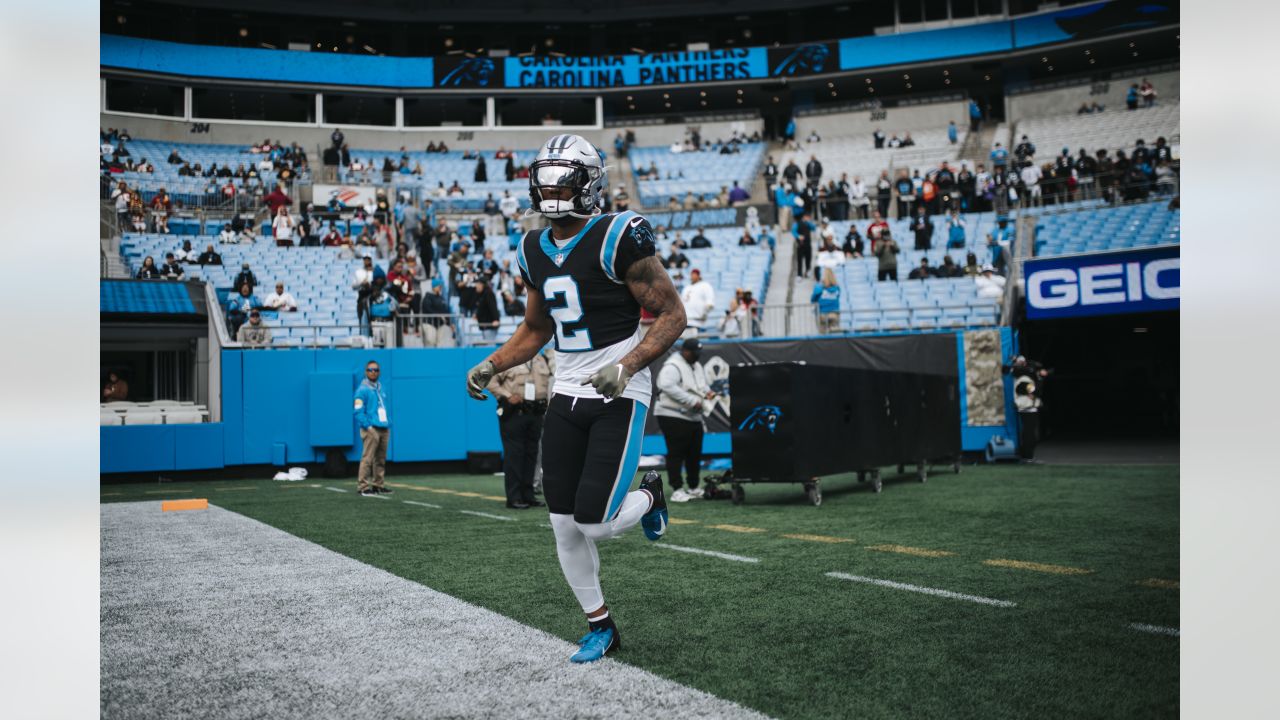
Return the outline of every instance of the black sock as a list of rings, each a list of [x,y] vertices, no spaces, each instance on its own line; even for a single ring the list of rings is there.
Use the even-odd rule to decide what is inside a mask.
[[[590,629],[593,631],[607,629],[614,629],[616,634],[616,627],[610,615],[607,612],[603,617],[594,620],[588,619]]]

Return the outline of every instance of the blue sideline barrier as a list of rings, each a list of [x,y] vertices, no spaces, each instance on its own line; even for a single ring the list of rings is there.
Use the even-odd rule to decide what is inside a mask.
[[[467,398],[462,380],[467,370],[490,354],[489,348],[373,350],[303,349],[256,351],[224,350],[222,357],[222,422],[192,425],[118,426],[101,428],[100,468],[102,473],[212,469],[236,465],[321,463],[330,449],[341,448],[349,460],[359,460],[360,446],[353,418],[353,395],[369,359],[380,363],[393,427],[388,455],[389,462],[465,460],[468,452],[500,452],[501,446],[493,399],[477,403]],[[962,399],[962,447],[967,451],[982,451],[992,436],[1014,437],[1011,421],[1000,427],[969,427]],[[730,453],[729,433],[708,433],[703,450],[711,455]],[[1015,340],[1008,328],[1001,328],[1002,358],[1006,363],[1015,351]],[[665,454],[665,443],[660,435],[645,436],[644,454]],[[964,388],[962,335],[957,333],[957,356],[961,359],[960,388]],[[1006,381],[1006,419],[1015,417]]]

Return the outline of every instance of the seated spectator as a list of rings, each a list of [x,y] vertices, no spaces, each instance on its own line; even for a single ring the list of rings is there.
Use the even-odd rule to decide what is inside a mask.
[[[806,143],[816,143],[821,141],[820,137],[815,128],[809,135],[806,139]]]
[[[240,325],[235,336],[236,340],[246,347],[255,348],[267,347],[271,342],[272,336],[271,329],[262,323],[259,310],[254,309],[249,311],[248,322]]]
[[[929,265],[928,257],[921,258],[920,266],[912,270],[908,275],[908,279],[917,280],[922,280],[931,278],[935,276],[933,269]]]
[[[285,286],[283,282],[277,282],[275,285],[275,290],[266,297],[263,305],[266,309],[287,312],[295,312],[299,308],[296,300],[292,294],[285,291]]]
[[[185,275],[185,271],[180,263],[176,259],[174,253],[166,253],[165,264],[160,268],[160,273],[163,278],[169,280],[183,280]]]
[[[460,197],[464,195],[464,191],[456,180],[455,180],[448,190],[448,195],[451,197]]]
[[[108,373],[108,380],[102,391],[102,402],[121,401],[128,401],[129,387],[127,382],[115,372]]]
[[[1134,110],[1138,108],[1139,98],[1139,85],[1135,83],[1129,87],[1126,96],[1126,105],[1129,110]]]
[[[981,275],[976,278],[976,284],[978,289],[977,294],[979,298],[1001,298],[1004,294],[1006,279],[999,275],[995,274],[995,268],[989,263],[982,266],[981,271]]]
[[[1144,78],[1139,88],[1139,95],[1143,103],[1144,107],[1152,107],[1155,103],[1157,97],[1157,93],[1154,87],[1148,79]]]
[[[328,232],[322,237],[322,245],[328,247],[339,247],[344,245],[351,244],[348,241],[338,229],[336,225],[330,225]]]
[[[833,271],[845,263],[845,257],[843,251],[827,238],[818,251],[815,263],[815,280],[820,280],[823,276],[823,272],[828,270]]]
[[[161,279],[161,275],[160,271],[157,267],[152,256],[146,256],[140,268],[135,277],[138,279]]]
[[[214,249],[214,245],[208,244],[205,252],[199,255],[197,262],[201,265],[222,265],[222,257]]]
[[[953,259],[950,255],[944,256],[942,265],[935,269],[935,276],[943,278],[951,278],[960,277],[964,274],[960,267],[956,265]]]
[[[913,146],[916,144],[914,140],[911,136],[910,132],[906,132],[903,138],[901,143],[901,147],[908,147]]]
[[[740,247],[757,245],[757,241],[752,235],[750,231],[744,228],[742,236],[741,236],[738,244]]]
[[[226,244],[232,244],[238,242],[238,236],[235,230],[231,226],[230,224],[224,224],[219,235],[219,242]]]
[[[666,259],[666,266],[670,269],[680,269],[688,267],[690,263],[689,259],[682,251],[678,243],[673,242],[670,247],[671,252]]]
[[[256,276],[250,268],[250,263],[244,262],[240,271],[233,282],[232,286],[238,288],[244,285],[248,285],[250,292],[254,290],[258,283]]]
[[[262,307],[262,303],[252,292],[252,287],[246,283],[239,285],[238,293],[229,298],[226,305],[228,328],[233,337],[237,337],[240,326],[245,323],[251,311]]]
[[[902,141],[895,132],[891,136],[887,144],[888,148],[898,148],[902,146]]]
[[[689,248],[689,244],[683,239],[681,232],[677,231],[674,236],[673,245],[679,247],[681,250]]]
[[[181,248],[174,253],[174,258],[179,262],[189,264],[194,264],[198,262],[198,255],[192,247],[190,240],[184,240]]]
[[[970,252],[966,254],[966,262],[962,269],[963,276],[976,278],[981,273],[980,268],[977,262],[975,253]]]
[[[711,243],[705,235],[705,228],[699,227],[696,235],[690,240],[690,247],[694,249],[703,249],[712,247]]]
[[[194,177],[199,175],[198,171],[194,169],[188,164],[184,163],[181,168],[178,169],[177,175],[181,177]]]
[[[841,249],[847,259],[862,258],[865,252],[864,243],[855,226],[850,224],[849,229],[845,237],[843,245]]]
[[[1087,102],[1082,102],[1082,104],[1077,111],[1077,115],[1086,114],[1091,114],[1094,112]]]
[[[238,236],[238,240],[240,244],[245,244],[250,245],[256,242],[257,237],[253,227],[247,224],[246,224]]]

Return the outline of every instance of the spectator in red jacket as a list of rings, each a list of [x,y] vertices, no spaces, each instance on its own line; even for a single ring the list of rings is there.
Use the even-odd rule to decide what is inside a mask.
[[[170,233],[167,223],[169,213],[172,209],[172,203],[167,194],[164,188],[160,188],[150,203],[153,214],[156,233]]]
[[[883,218],[880,212],[877,210],[872,212],[872,221],[868,226],[865,235],[870,244],[871,253],[875,254],[878,242],[882,235],[888,233],[889,229],[889,225]]]
[[[264,203],[269,207],[272,217],[276,215],[280,207],[289,207],[292,203],[291,198],[283,191],[281,186],[277,184],[274,190],[264,198]]]

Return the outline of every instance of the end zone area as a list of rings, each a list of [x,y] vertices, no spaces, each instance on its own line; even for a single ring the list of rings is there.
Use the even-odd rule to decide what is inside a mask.
[[[823,479],[823,506],[811,507],[797,485],[751,485],[742,507],[721,500],[672,503],[668,538],[651,544],[638,531],[600,545],[605,593],[626,642],[615,660],[735,704],[707,716],[756,711],[780,718],[872,717],[1113,716],[1146,717],[1177,714],[1179,677],[1178,470],[1176,466],[1031,466],[965,467],[960,475],[933,475],[926,484],[887,476],[881,495],[845,476]],[[360,498],[352,481],[233,481],[104,486],[103,595],[104,711],[107,697],[107,647],[118,627],[108,624],[108,514],[116,501],[147,500],[158,517],[160,499],[208,497],[211,510],[166,514],[165,522],[230,510],[302,539],[326,558],[290,550],[249,554],[243,564],[267,568],[220,584],[202,574],[187,577],[203,594],[262,600],[261,628],[241,638],[257,663],[309,665],[288,655],[293,642],[277,627],[326,627],[296,616],[304,605],[332,606],[338,638],[382,637],[405,632],[398,620],[390,630],[362,618],[374,593],[350,588],[326,601],[327,563],[340,561],[378,568],[404,582],[489,610],[494,620],[538,629],[549,644],[542,673],[559,673],[584,623],[561,576],[545,511],[505,509],[499,477],[434,475],[389,477],[393,497]],[[449,706],[452,691],[441,690],[442,706],[467,717],[506,714],[483,705],[499,684],[533,671],[526,663],[508,664],[519,672],[453,675],[469,706]],[[430,667],[449,660],[425,637],[416,638],[424,657],[401,665]],[[452,629],[464,638],[488,638],[487,630],[460,621],[442,627],[423,620],[433,633]],[[136,666],[126,674],[161,683],[173,662]],[[536,714],[587,716],[573,694],[556,692],[565,703]],[[354,682],[345,663],[331,663],[321,688]],[[394,681],[420,697],[437,690],[405,672]],[[205,556],[243,554],[238,541],[205,545]],[[171,605],[171,622],[185,628],[182,607]],[[271,594],[277,582],[292,588],[284,597]]]

